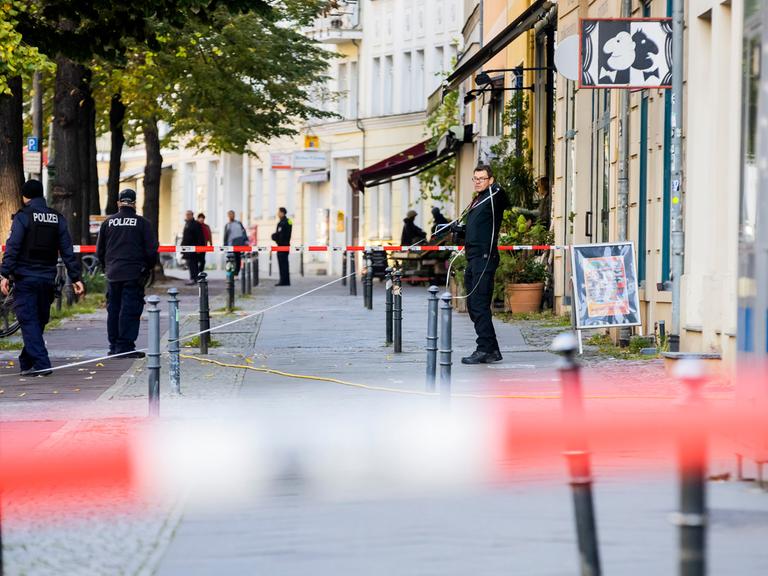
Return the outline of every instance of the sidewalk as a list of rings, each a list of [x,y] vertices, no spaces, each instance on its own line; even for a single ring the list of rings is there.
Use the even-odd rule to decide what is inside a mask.
[[[564,466],[556,475],[525,471],[517,482],[479,486],[465,492],[389,498],[365,497],[334,502],[313,497],[308,488],[288,475],[281,489],[252,504],[214,514],[174,502],[150,505],[138,512],[107,515],[84,504],[78,517],[51,522],[27,522],[7,510],[4,535],[10,574],[266,574],[273,575],[340,574],[515,574],[538,575],[574,574],[578,566],[570,496]],[[384,346],[384,284],[375,283],[374,311],[363,309],[361,285],[355,298],[339,283],[227,327],[213,337],[222,344],[206,357],[226,363],[265,367],[293,374],[314,375],[409,392],[424,391],[426,315],[426,289],[404,286],[403,354]],[[222,414],[279,419],[311,414],[330,427],[338,414],[385,414],[406,404],[410,407],[434,406],[437,399],[370,390],[240,369],[223,368],[189,359],[182,361],[182,397],[169,394],[166,361],[163,357],[160,411],[164,420],[203,419]],[[673,573],[676,559],[676,532],[667,515],[676,509],[676,486],[670,464],[651,476],[627,476],[626,471],[597,464],[595,494],[605,573],[626,574]],[[463,366],[459,359],[474,349],[474,331],[466,314],[454,314],[452,390],[457,394],[549,396],[559,393],[555,356],[542,347],[527,344],[517,326],[495,322],[505,360],[493,365]],[[743,483],[710,483],[712,574],[763,574],[768,566],[761,535],[768,526],[768,496]],[[69,426],[72,434],[87,430],[92,418],[123,416],[143,417],[147,411],[145,362],[138,361]],[[607,378],[596,378],[597,368],[585,374],[585,394],[678,396],[679,386],[664,377],[659,362],[626,368],[608,361]],[[291,288],[274,288],[275,279],[264,277],[250,298],[237,297],[238,314],[213,316],[214,326],[263,310],[334,279],[325,277],[295,278]],[[557,400],[498,400],[520,413],[560,410]],[[636,410],[672,409],[672,400],[650,400],[633,403]],[[617,404],[608,399],[587,400],[587,410],[614,410]],[[183,322],[181,336],[197,332],[197,318],[191,314]],[[492,401],[456,398],[454,407],[484,405]],[[182,299],[184,311],[196,309],[193,293]],[[315,421],[306,420],[305,436],[312,439]],[[224,296],[222,284],[211,295]],[[197,357],[195,349],[182,352]]]

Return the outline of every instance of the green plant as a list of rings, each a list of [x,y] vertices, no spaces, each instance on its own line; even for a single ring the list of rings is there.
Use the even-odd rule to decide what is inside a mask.
[[[503,299],[505,285],[509,283],[531,283],[544,282],[549,279],[550,273],[548,267],[541,253],[533,250],[522,250],[518,251],[502,251],[494,285],[494,298]],[[501,245],[532,246],[549,245],[553,240],[553,232],[538,223],[534,223],[516,210],[512,209],[506,212],[503,218],[499,241]]]
[[[184,340],[182,338],[182,348],[199,348],[200,344],[200,335],[190,338],[192,339]],[[221,343],[218,341],[213,339],[209,339],[208,348],[216,348],[221,346]]]
[[[90,294],[103,293],[106,291],[107,280],[103,272],[97,270],[96,272],[84,274],[82,279],[86,289],[86,293]]]

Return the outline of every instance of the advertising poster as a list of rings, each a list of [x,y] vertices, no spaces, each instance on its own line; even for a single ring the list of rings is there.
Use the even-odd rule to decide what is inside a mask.
[[[638,284],[634,256],[634,247],[632,243],[622,243],[577,245],[572,247],[572,268],[574,276],[574,303],[576,314],[576,325],[577,329],[590,328],[640,325]]]

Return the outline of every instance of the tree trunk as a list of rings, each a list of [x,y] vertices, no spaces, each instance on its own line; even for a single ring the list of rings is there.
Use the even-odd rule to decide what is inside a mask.
[[[155,235],[159,233],[159,203],[162,160],[157,122],[154,117],[144,123],[144,135],[146,154],[146,161],[144,173],[144,193],[143,216],[149,220]]]
[[[90,145],[89,138],[90,132],[89,128],[91,112],[93,108],[93,101],[89,88],[91,73],[90,69],[84,68],[79,92],[80,96],[77,119],[77,132],[79,152],[78,157],[80,172],[80,179],[79,183],[80,191],[80,231],[78,236],[80,244],[90,244],[89,223],[91,187],[90,182]]]
[[[90,214],[100,215],[101,211],[99,191],[99,184],[97,160],[96,131],[96,106],[92,94],[90,96],[91,107],[88,120],[88,145],[89,180],[90,188],[89,192],[90,198]]]
[[[55,164],[52,183],[52,206],[67,218],[70,232],[75,243],[82,237],[83,210],[82,195],[81,184],[87,175],[87,170],[83,173],[83,164],[87,169],[87,162],[81,162],[83,147],[81,143],[79,125],[80,109],[83,98],[82,90],[87,68],[59,55],[56,59],[57,67],[55,83],[53,132],[52,136],[55,153]],[[87,223],[87,213],[85,219]]]
[[[22,81],[20,77],[15,77],[7,80],[11,91],[10,95],[0,95],[0,236],[3,241],[9,236],[12,215],[21,207],[20,189],[24,181],[22,155],[22,142],[23,132],[22,109],[23,102],[22,89]]]
[[[114,94],[111,99],[109,116],[111,140],[109,171],[107,190],[107,197],[106,214],[113,214],[117,212],[117,203],[119,191],[119,179],[121,168],[121,156],[123,147],[125,142],[123,122],[125,117],[126,107],[122,101],[120,94]]]

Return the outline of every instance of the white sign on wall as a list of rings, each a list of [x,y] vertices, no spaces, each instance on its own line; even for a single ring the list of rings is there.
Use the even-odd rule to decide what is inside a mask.
[[[296,169],[320,169],[327,168],[328,164],[328,158],[327,153],[315,150],[305,150],[294,152],[292,156],[292,166]]]
[[[292,168],[292,155],[289,153],[270,153],[270,158],[271,168],[274,170],[288,170]]]

